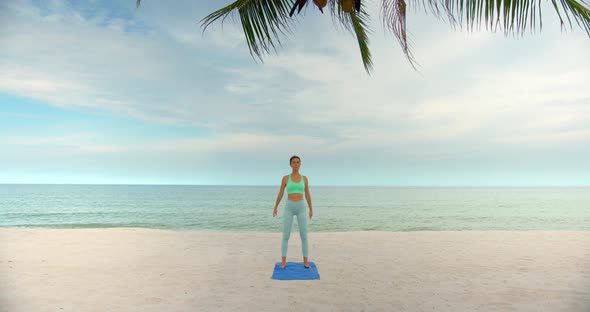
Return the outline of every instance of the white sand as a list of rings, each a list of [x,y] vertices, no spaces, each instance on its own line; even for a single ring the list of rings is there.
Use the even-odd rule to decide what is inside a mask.
[[[139,229],[91,229],[57,230],[35,229],[0,229],[0,311],[23,312],[52,311],[364,311],[590,311],[590,232],[411,232],[405,233],[379,232],[309,233],[310,260],[317,264],[322,280],[308,281],[279,281],[270,279],[275,262],[280,261],[280,233],[237,233],[181,232]],[[290,240],[288,261],[301,261],[301,246],[298,234],[294,232]]]

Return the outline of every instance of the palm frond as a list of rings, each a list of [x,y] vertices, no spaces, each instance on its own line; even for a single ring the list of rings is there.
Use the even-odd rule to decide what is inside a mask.
[[[572,26],[568,11],[572,14],[576,22],[580,27],[584,28],[588,35],[590,36],[590,7],[582,1],[570,0],[561,0],[561,4],[564,9],[567,18],[571,29]],[[560,15],[560,20],[563,27],[564,24],[563,20]],[[556,5],[556,0],[552,0],[555,7]]]
[[[370,17],[360,2],[356,2],[356,8],[350,12],[345,12],[339,4],[339,0],[334,0],[330,1],[329,0],[331,17],[335,25],[339,25],[352,34],[356,36],[365,70],[370,74],[373,67],[371,52],[370,53],[368,34],[370,30],[368,25]],[[354,11],[357,9],[358,7],[358,11]]]
[[[383,0],[382,7],[382,12],[383,22],[392,32],[399,42],[405,55],[414,69],[416,69],[415,65],[416,61],[412,53],[407,40],[406,15],[406,2],[403,0]],[[435,4],[430,7],[433,10],[438,11],[438,7]]]
[[[433,13],[440,18],[443,11],[452,26],[466,27],[469,31],[480,30],[483,25],[488,30],[496,31],[500,27],[506,35],[513,34],[522,35],[528,27],[532,31],[542,29],[542,0],[442,0],[443,6],[439,8],[440,0],[425,0],[421,2],[417,0],[413,3]],[[552,5],[559,19],[562,28],[568,25],[572,28],[572,18],[590,37],[590,7],[582,0],[551,0]],[[385,5],[391,6],[399,0],[383,0]]]
[[[292,32],[291,30],[294,20],[289,17],[289,13],[291,0],[239,0],[210,14],[201,20],[202,26],[204,31],[214,22],[221,19],[222,23],[235,12],[237,12],[244,32],[251,55],[257,57],[262,61],[263,54],[270,54],[272,48],[276,53],[276,44],[281,45],[280,36],[288,34]]]
[[[360,50],[364,67],[368,74],[371,72],[373,64],[371,54],[369,48],[369,40],[367,34],[368,28],[367,24],[369,16],[362,8],[358,13],[352,10],[349,14],[351,20],[352,26],[356,35]]]
[[[331,16],[333,22],[335,26],[340,26],[354,35],[354,32],[352,22],[349,14],[343,11],[339,4],[338,5],[339,0],[332,0],[328,2],[330,7],[329,9]]]
[[[479,29],[483,26],[494,31],[499,27],[507,34],[523,34],[526,28],[541,30],[543,24],[541,8],[542,0],[410,0],[409,4],[433,13],[440,18],[444,16],[453,27],[466,25],[469,30]],[[296,19],[289,16],[291,8],[300,10],[311,1],[303,0],[237,0],[234,2],[208,15],[201,20],[203,32],[214,22],[221,19],[222,23],[229,17],[237,13],[244,32],[251,56],[261,59],[264,55],[276,50],[276,44],[281,45],[280,36],[292,33],[292,26]],[[344,12],[339,4],[339,0],[329,0],[330,10],[334,22],[342,26],[356,36],[360,49],[364,67],[368,73],[373,69],[367,33],[369,16],[361,5],[351,12]],[[408,43],[406,23],[406,0],[382,0],[382,14],[384,26],[390,29],[399,42],[404,53],[414,68],[415,61]],[[584,0],[550,0],[557,14],[562,28],[574,26],[572,20],[590,36],[590,8]],[[142,0],[136,0],[138,8]]]

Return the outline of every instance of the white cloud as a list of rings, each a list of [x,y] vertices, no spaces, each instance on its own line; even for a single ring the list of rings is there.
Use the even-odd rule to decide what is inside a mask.
[[[43,154],[36,154],[37,157],[42,158],[47,154],[59,154],[88,153],[94,155],[99,155],[107,153],[111,153],[122,152],[124,149],[123,145],[107,144],[105,143],[91,142],[96,140],[96,136],[85,134],[76,134],[74,135],[50,136],[41,137],[39,136],[4,136],[0,137],[0,145],[9,148],[14,154],[14,149],[22,148],[23,150],[33,148],[39,151],[43,150]]]
[[[374,16],[374,32],[371,37],[375,68],[371,77],[365,74],[355,40],[350,34],[335,31],[329,16],[310,12],[277,55],[267,57],[264,64],[257,64],[250,58],[240,27],[226,23],[223,29],[217,23],[203,36],[198,22],[205,13],[193,2],[168,7],[167,12],[148,2],[129,20],[108,17],[104,13],[86,19],[59,0],[52,7],[52,15],[45,16],[27,1],[11,5],[0,33],[0,75],[0,90],[66,108],[85,107],[163,124],[182,124],[215,129],[216,134],[206,139],[155,144],[172,152],[188,145],[191,152],[241,151],[248,146],[280,146],[282,140],[290,140],[313,151],[319,146],[352,151],[368,146],[435,142],[502,142],[554,142],[561,135],[573,143],[583,141],[590,119],[585,90],[590,79],[588,55],[590,44],[577,33],[554,37],[550,30],[547,43],[503,38],[501,34],[452,32],[448,26],[431,18],[412,16],[432,29],[422,34],[411,28],[414,51],[421,66],[421,74],[412,70],[393,35],[380,32],[380,16]],[[571,122],[580,125],[566,134],[545,135]],[[121,151],[120,147],[96,147],[87,147],[88,151]],[[148,26],[144,31],[129,31],[140,22]],[[512,44],[526,55],[511,52]],[[299,133],[301,137],[290,137],[288,133]]]
[[[148,141],[124,142],[118,141],[100,134],[83,133],[74,135],[26,136],[0,136],[0,145],[3,149],[12,151],[2,156],[24,154],[41,159],[49,155],[60,157],[69,157],[81,155],[85,157],[106,157],[125,158],[132,156],[138,159],[159,159],[166,158],[169,162],[175,159],[211,159],[229,153],[252,155],[262,153],[274,155],[283,150],[288,150],[289,146],[296,145],[306,150],[317,149],[324,146],[324,140],[295,134],[286,136],[255,134],[225,134],[217,136],[213,139],[209,137],[180,139],[152,139]],[[31,150],[43,151],[43,153],[30,153]]]

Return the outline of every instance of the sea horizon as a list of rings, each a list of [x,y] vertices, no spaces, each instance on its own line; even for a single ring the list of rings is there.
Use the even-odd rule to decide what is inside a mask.
[[[134,227],[180,230],[277,232],[281,230],[283,209],[286,201],[286,195],[280,200],[278,217],[272,218],[272,212],[279,190],[279,186],[249,185],[228,186],[222,185],[155,185],[91,184],[0,184],[0,227],[84,228]],[[310,188],[314,214],[309,226],[310,232],[391,231],[538,230],[590,230],[590,192],[587,187],[489,187],[479,186],[475,187],[377,186],[315,186]],[[291,230],[298,231],[297,220]]]
[[[590,188],[590,185],[356,185],[348,184],[344,185],[326,184],[326,185],[318,184],[309,187],[361,187],[406,188]],[[271,187],[276,186],[278,189],[278,184],[192,184],[172,183],[168,184],[164,183],[0,183],[0,185],[67,185],[110,186],[205,186],[209,187],[213,186],[230,187]]]

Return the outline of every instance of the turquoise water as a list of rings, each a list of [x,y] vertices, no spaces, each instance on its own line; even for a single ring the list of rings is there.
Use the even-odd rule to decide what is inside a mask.
[[[85,228],[136,227],[181,230],[280,232],[282,223],[282,214],[286,196],[279,206],[279,217],[273,219],[272,212],[279,187],[271,186],[172,186],[108,185],[0,185],[0,227]],[[497,230],[590,230],[590,188],[409,188],[387,187],[317,187],[311,188],[314,210],[314,217],[308,228],[313,232],[336,231],[365,231],[369,230],[392,231]],[[295,224],[292,231],[298,231]]]

